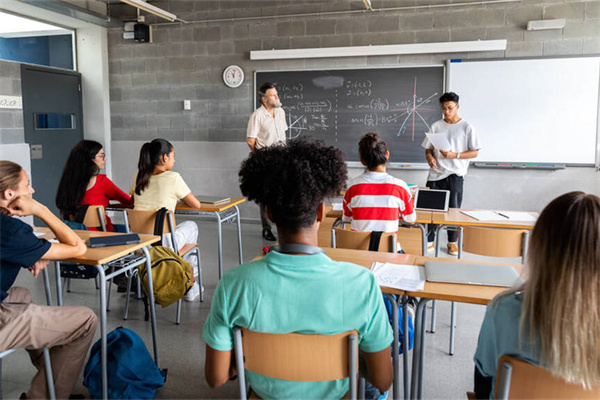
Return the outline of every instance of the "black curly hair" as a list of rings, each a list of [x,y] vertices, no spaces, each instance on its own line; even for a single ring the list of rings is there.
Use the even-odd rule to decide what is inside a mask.
[[[242,162],[239,174],[241,191],[248,199],[267,206],[270,210],[279,230],[297,233],[299,229],[312,226],[315,222],[318,206],[326,197],[338,195],[345,186],[347,178],[347,169],[342,152],[334,147],[328,147],[321,141],[305,138],[292,140],[285,145],[277,145],[257,150]]]
[[[372,171],[382,164],[386,164],[388,160],[386,156],[387,149],[385,140],[384,142],[377,133],[366,133],[360,140],[358,145],[359,147],[359,153],[361,160],[363,160],[368,170]]]

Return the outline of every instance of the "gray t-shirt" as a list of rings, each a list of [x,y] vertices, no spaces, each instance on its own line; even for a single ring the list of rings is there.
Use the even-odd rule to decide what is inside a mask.
[[[428,133],[431,134],[444,134],[452,146],[451,151],[456,152],[463,152],[471,150],[478,150],[482,148],[478,135],[473,126],[464,120],[461,120],[454,124],[448,124],[442,119],[432,124]],[[426,149],[432,149],[437,162],[437,169],[430,169],[427,181],[438,181],[452,174],[460,176],[466,175],[470,160],[468,159],[448,159],[442,156],[439,150],[433,146],[429,139],[426,137],[421,145]]]

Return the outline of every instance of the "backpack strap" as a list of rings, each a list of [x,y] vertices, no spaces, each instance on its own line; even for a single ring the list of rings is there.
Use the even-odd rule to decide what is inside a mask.
[[[373,231],[372,233],[371,231],[369,246],[368,250],[371,251],[379,251],[379,248],[381,237],[383,233],[382,231]]]
[[[161,240],[151,245],[154,246],[162,246],[162,238],[163,233],[164,229],[164,222],[166,214],[168,210],[164,206],[157,211],[155,220],[154,231],[154,235],[159,236]]]

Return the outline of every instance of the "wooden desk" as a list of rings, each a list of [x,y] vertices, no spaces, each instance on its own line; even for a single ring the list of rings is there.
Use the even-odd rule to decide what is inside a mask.
[[[427,211],[417,210],[417,218],[414,225],[404,224],[401,220],[400,223],[399,228],[417,227],[421,232],[420,238],[421,244],[420,246],[414,244],[414,237],[408,235],[403,239],[404,234],[401,228],[398,232],[398,239],[404,250],[412,254],[420,254],[426,257],[427,253],[427,224],[431,223],[432,219],[432,211]],[[334,210],[332,209],[326,213],[326,218],[334,218],[335,220],[333,227],[340,225],[343,214],[343,210]],[[406,242],[406,247],[403,243]]]
[[[502,287],[432,282],[426,282],[423,291],[411,292],[406,292],[407,295],[420,298],[415,315],[415,335],[412,371],[411,390],[411,399],[418,399],[422,398],[423,375],[424,365],[426,313],[426,303],[432,300],[444,300],[475,304],[486,305],[498,294],[509,288]],[[497,263],[491,262],[458,260],[454,259],[442,259],[443,261],[459,263],[499,265],[509,265],[515,268],[517,272],[521,272],[522,266],[518,264]],[[439,258],[431,257],[416,257],[414,265],[424,266],[426,261],[440,260]]]
[[[448,212],[432,212],[432,216],[431,223],[444,225],[461,226],[467,226],[490,227],[513,229],[532,229],[536,221],[501,220],[478,220],[463,213],[460,211],[478,211],[473,209],[468,209],[450,208]],[[533,212],[529,212],[530,215],[537,218],[540,214]]]
[[[107,398],[108,389],[107,366],[107,299],[106,282],[115,276],[126,272],[144,263],[151,271],[151,259],[147,247],[161,239],[157,236],[140,234],[141,243],[97,248],[88,248],[83,256],[61,260],[63,262],[91,265],[98,269],[100,286],[100,319],[101,341],[102,381],[103,399]],[[153,341],[154,359],[157,366],[159,365],[157,338],[157,330],[152,278],[152,274],[148,274],[149,299]],[[137,250],[144,251],[144,257],[138,257],[119,270],[106,274],[105,269],[107,264]],[[87,231],[78,231],[73,231],[82,239],[87,242],[90,237],[122,235],[122,233]],[[56,262],[57,267],[56,280],[59,297],[59,305],[62,305],[62,291],[60,273],[60,262]],[[35,232],[44,233],[44,238],[49,239],[54,238],[54,234],[47,228],[35,228]]]
[[[223,273],[222,240],[222,223],[235,220],[237,222],[238,244],[239,264],[243,263],[241,229],[240,214],[238,205],[246,201],[246,198],[231,198],[229,201],[215,204],[211,203],[201,203],[201,208],[192,208],[180,201],[176,207],[175,213],[185,215],[212,215],[217,219],[218,237],[218,257],[219,279],[221,279]]]

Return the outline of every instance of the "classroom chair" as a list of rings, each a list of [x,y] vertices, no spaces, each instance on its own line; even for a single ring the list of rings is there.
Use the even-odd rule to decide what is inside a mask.
[[[305,382],[310,381],[317,382],[349,378],[350,382],[348,395],[350,399],[357,399],[358,357],[358,336],[356,331],[350,331],[333,335],[301,334],[296,333],[278,334],[256,332],[235,326],[235,352],[241,400],[247,399],[247,388],[245,374],[246,370],[272,378],[279,379]]]
[[[468,226],[459,228],[459,236],[458,240],[459,250],[458,258],[461,259],[463,251],[474,254],[491,257],[521,257],[521,262],[524,263],[527,252],[527,247],[529,234],[529,230],[477,227]],[[451,302],[451,319],[449,349],[449,355],[454,355],[454,348],[457,306],[455,302]]]
[[[600,387],[596,387],[588,390],[579,385],[567,382],[561,378],[554,375],[548,370],[511,356],[504,355],[499,359],[498,366],[498,374],[495,386],[495,399],[505,400],[512,399],[529,399],[533,400],[540,399],[600,399]]]
[[[174,233],[176,229],[175,219],[172,211],[168,211],[165,215],[165,222],[163,225],[163,233],[170,233],[170,236],[173,249],[182,257],[196,254],[198,275],[198,283],[200,287],[200,301],[203,302],[202,279],[202,275],[200,253],[197,243],[187,243],[177,252],[178,247]],[[157,211],[146,211],[127,209],[126,212],[127,224],[131,231],[144,234],[154,234],[154,230]],[[182,298],[177,303],[176,324],[180,324]],[[129,300],[129,292],[127,292],[126,299],[125,319],[127,319]]]
[[[51,362],[49,350],[48,348],[43,348],[43,352],[44,362],[46,373],[46,377],[47,381],[49,398],[52,400],[56,400],[55,392]],[[16,349],[10,349],[0,352],[0,399],[3,399],[2,392],[2,381],[1,377],[2,365],[2,359],[18,350]]]
[[[371,241],[371,232],[367,232],[355,231],[347,229],[337,228],[333,228],[331,231],[331,248],[343,248],[359,250],[369,250]],[[395,253],[396,251],[396,246],[397,238],[396,233],[382,233],[379,244],[378,251],[390,252]]]

